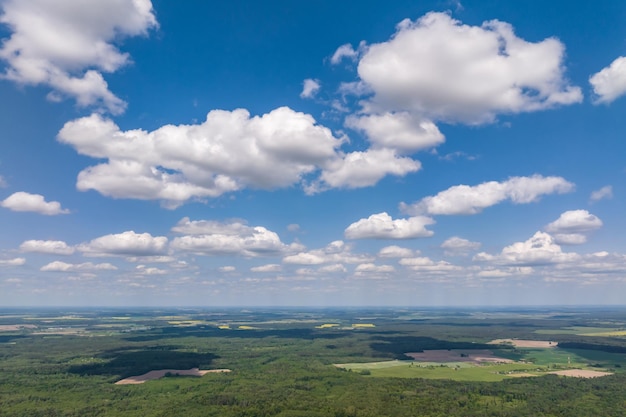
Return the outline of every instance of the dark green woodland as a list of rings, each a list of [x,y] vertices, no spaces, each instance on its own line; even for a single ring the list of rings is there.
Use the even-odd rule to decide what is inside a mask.
[[[409,309],[258,309],[148,309],[0,310],[0,416],[338,416],[534,416],[626,416],[626,310],[616,308],[495,310]],[[141,384],[119,385],[115,382],[155,370],[185,370],[193,368],[231,370],[199,376],[179,376],[174,372]],[[449,352],[454,361],[422,362],[406,354],[432,351]],[[503,363],[467,363],[475,352],[490,352]],[[558,375],[551,372],[569,371],[603,372],[601,377],[585,378]],[[517,340],[550,342],[548,348],[516,347]]]

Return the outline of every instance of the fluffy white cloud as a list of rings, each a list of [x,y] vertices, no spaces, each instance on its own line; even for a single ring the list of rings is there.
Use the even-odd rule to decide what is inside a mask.
[[[277,264],[269,264],[260,266],[254,267],[253,266],[250,270],[253,272],[280,272],[282,269],[281,265]]]
[[[299,184],[305,175],[314,173],[331,162],[341,163],[342,155],[336,151],[344,139],[335,138],[330,130],[317,124],[312,116],[282,107],[264,115],[251,117],[245,109],[230,111],[216,110],[209,112],[204,123],[193,125],[168,125],[151,132],[139,130],[122,131],[111,121],[96,114],[66,123],[58,135],[58,141],[71,145],[81,154],[110,161],[84,170],[78,175],[77,188],[82,191],[93,189],[111,197],[161,200],[174,207],[192,198],[214,197],[247,187],[271,189]],[[351,184],[349,179],[343,180]]]
[[[208,255],[221,255],[225,254],[247,256],[276,255],[301,249],[299,244],[287,245],[282,243],[278,234],[261,226],[251,227],[240,221],[235,221],[228,223],[223,223],[212,221],[191,221],[187,218],[183,218],[172,230],[177,233],[182,233],[187,235],[174,238],[171,244],[172,248],[186,252]]]
[[[46,85],[53,89],[50,98],[56,100],[62,95],[74,97],[81,106],[100,106],[114,113],[124,112],[126,104],[109,91],[101,72],[113,72],[130,61],[128,54],[120,52],[113,43],[123,37],[141,35],[157,25],[150,0],[111,0],[104,2],[84,0],[32,0],[28,1],[8,0],[3,2],[0,22],[8,26],[11,32],[10,38],[4,41],[0,50],[0,58],[7,62],[5,77],[21,84]]]
[[[305,252],[303,251],[296,254],[287,256],[283,258],[283,262],[287,264],[309,265],[330,264],[355,264],[371,262],[375,259],[371,257],[363,254],[353,254],[351,251],[351,246],[346,244],[342,241],[334,241],[323,248]]]
[[[299,96],[302,98],[313,98],[319,91],[321,87],[319,80],[309,79],[305,79],[303,83],[303,89]]]
[[[343,273],[347,272],[347,270],[344,265],[340,264],[333,264],[329,265],[326,265],[319,268],[318,271],[322,273]]]
[[[429,237],[433,235],[432,231],[426,229],[426,226],[435,223],[433,219],[423,216],[418,216],[405,219],[393,219],[385,212],[374,214],[366,219],[362,219],[352,224],[345,229],[344,234],[347,239],[365,239],[369,238],[380,239],[405,239],[425,237]]]
[[[420,120],[407,112],[392,113],[388,112],[381,115],[351,116],[346,119],[346,126],[365,132],[369,140],[372,144],[374,148],[391,148],[401,152],[411,153],[420,150],[435,147],[444,142],[445,138],[436,125],[430,121],[424,120]]]
[[[462,185],[454,186],[435,195],[426,197],[420,201],[411,205],[401,204],[401,209],[410,214],[449,215],[466,215],[480,213],[483,209],[508,200],[516,204],[525,204],[535,202],[542,196],[556,193],[561,194],[573,191],[575,186],[561,177],[544,177],[537,174],[530,177],[513,177],[503,182],[490,181],[474,186]]]
[[[378,256],[384,258],[407,258],[412,256],[416,253],[414,251],[408,248],[405,248],[394,245],[384,247],[379,251]]]
[[[605,103],[609,103],[626,93],[626,57],[619,57],[612,62],[609,67],[603,69],[590,77],[589,81],[593,88],[595,94],[597,95],[596,104]]]
[[[163,275],[167,274],[167,271],[165,270],[153,267],[148,267],[144,265],[137,265],[135,269],[136,273],[140,275],[144,275],[148,276],[155,275]]]
[[[609,199],[613,198],[613,190],[612,186],[608,185],[592,192],[590,196],[590,201],[593,202],[599,201],[605,199]]]
[[[465,25],[446,14],[432,12],[413,22],[407,19],[400,23],[394,36],[388,41],[368,46],[358,65],[359,76],[374,92],[374,96],[365,106],[366,113],[380,113],[384,111],[408,111],[422,118],[474,124],[492,122],[498,114],[529,112],[583,101],[580,88],[569,85],[564,76],[564,45],[554,37],[536,43],[528,42],[516,36],[510,24],[494,20],[475,26]],[[343,53],[336,56],[350,56],[350,49],[344,48]]]
[[[328,188],[354,188],[365,187],[374,185],[384,177],[388,175],[403,176],[421,169],[420,162],[407,157],[399,157],[393,149],[369,149],[365,152],[357,151],[346,154],[343,158],[333,160],[328,162],[320,177],[321,181],[313,183],[306,191],[311,194]]]
[[[441,244],[441,248],[445,249],[446,254],[453,255],[460,254],[462,255],[472,251],[478,250],[481,245],[479,242],[472,242],[466,239],[461,238],[457,236],[455,236],[448,239]]]
[[[82,252],[88,256],[133,256],[137,257],[148,256],[156,256],[164,254],[167,250],[168,239],[163,236],[154,237],[148,233],[136,233],[133,231],[127,231],[119,234],[111,234],[103,236],[77,246],[78,251]]]
[[[557,243],[562,244],[581,244],[586,242],[586,234],[602,227],[603,223],[599,218],[585,210],[573,210],[562,213],[558,219],[546,226],[545,230],[553,235]]]
[[[48,254],[65,255],[70,255],[74,253],[75,249],[72,247],[67,245],[67,243],[62,241],[55,241],[49,240],[45,241],[41,240],[29,240],[23,242],[20,246],[20,250],[24,252],[31,252]]]
[[[363,273],[365,272],[370,273],[388,273],[396,271],[394,267],[390,265],[377,265],[373,263],[366,263],[364,264],[360,264],[356,266],[355,271]]]
[[[9,266],[21,266],[25,264],[27,259],[23,258],[13,258],[15,259],[4,260],[0,260],[0,267]]]
[[[517,242],[502,249],[501,254],[493,255],[483,252],[477,254],[474,258],[475,260],[497,264],[531,266],[556,264],[576,262],[580,259],[580,255],[573,253],[567,253],[562,251],[561,247],[557,244],[552,236],[544,232],[536,232],[534,236],[523,242]]]
[[[24,192],[17,192],[0,202],[0,206],[14,211],[23,212],[33,212],[45,215],[51,215],[68,214],[69,210],[61,208],[61,204],[55,201],[47,202],[43,196],[38,194],[32,194]]]
[[[49,272],[77,272],[92,271],[117,270],[117,267],[109,263],[104,263],[94,264],[90,262],[78,264],[74,264],[58,261],[54,261],[40,268],[40,271]]]
[[[445,261],[440,261],[436,262],[427,257],[414,257],[412,258],[404,258],[399,261],[400,264],[414,271],[436,274],[448,273],[462,270],[462,268]]]

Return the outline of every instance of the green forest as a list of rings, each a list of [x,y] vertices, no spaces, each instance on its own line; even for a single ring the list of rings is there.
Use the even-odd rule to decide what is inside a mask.
[[[567,309],[508,311],[388,309],[246,310],[171,309],[165,310],[72,310],[0,310],[0,416],[424,416],[626,416],[626,335],[626,310],[604,309],[577,311]],[[119,385],[115,382],[156,370],[186,370],[190,368],[231,370],[199,376],[177,376],[175,371],[140,384]],[[563,376],[554,372],[582,371],[604,375],[591,378]],[[418,359],[435,352],[440,357],[454,358],[427,362]],[[474,361],[474,353],[488,356],[492,362]]]

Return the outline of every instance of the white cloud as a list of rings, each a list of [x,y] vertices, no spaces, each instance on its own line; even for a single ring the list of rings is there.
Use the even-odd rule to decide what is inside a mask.
[[[48,254],[65,255],[70,255],[74,253],[75,249],[72,247],[67,245],[67,243],[62,241],[55,241],[49,240],[45,241],[41,240],[29,240],[23,242],[20,246],[20,250],[24,252],[31,252]]]
[[[482,252],[475,256],[473,260],[497,264],[530,266],[569,263],[580,260],[580,255],[573,253],[569,253],[563,252],[552,236],[544,232],[536,232],[534,236],[524,242],[518,242],[503,248],[500,254],[494,255]]]
[[[330,265],[326,265],[322,267],[321,267],[317,270],[322,273],[343,273],[347,272],[347,270],[344,265],[340,264],[332,264]]]
[[[8,185],[4,177],[2,176],[0,176],[0,188],[6,188]]]
[[[411,205],[401,204],[401,209],[410,214],[449,215],[466,215],[480,213],[483,209],[508,200],[516,204],[525,204],[538,201],[541,196],[558,193],[563,194],[574,190],[574,185],[561,177],[544,177],[537,174],[530,177],[512,177],[503,182],[490,181],[474,186],[462,185],[454,186],[435,195],[426,197],[420,201]]]
[[[427,257],[415,257],[411,258],[406,258],[400,259],[399,263],[404,266],[414,271],[436,274],[442,274],[461,270],[462,268],[445,261],[440,261],[436,262]]]
[[[150,276],[153,275],[163,275],[167,274],[167,271],[165,270],[153,267],[148,267],[144,265],[137,265],[135,269],[137,274],[142,275]]]
[[[54,261],[40,268],[40,271],[49,272],[72,272],[95,271],[100,271],[109,270],[111,271],[119,269],[117,267],[109,263],[94,264],[90,262],[78,264],[74,264],[58,261]]]
[[[573,210],[562,213],[558,219],[546,226],[545,230],[553,235],[557,243],[562,244],[581,244],[586,242],[586,234],[602,227],[603,223],[599,218],[585,210]]]
[[[232,272],[236,271],[236,267],[232,266],[223,266],[219,268],[220,273],[221,272]]]
[[[130,62],[128,54],[120,52],[113,43],[126,36],[145,35],[149,29],[158,26],[149,0],[111,0],[104,2],[80,0],[32,0],[28,1],[8,0],[2,3],[3,12],[0,21],[9,27],[12,35],[2,43],[0,58],[8,62],[4,77],[21,84],[45,85],[54,89],[49,98],[56,101],[62,96],[71,96],[82,106],[98,106],[116,114],[124,111],[126,103],[110,92],[101,72],[113,72]]]
[[[368,138],[375,148],[390,148],[402,153],[410,153],[420,150],[436,147],[446,140],[435,124],[427,120],[421,120],[413,116],[407,112],[402,112],[392,113],[388,112],[381,115],[368,115],[359,117],[351,116],[346,119],[346,126],[365,132]]]
[[[287,264],[309,265],[332,264],[355,264],[372,262],[373,258],[363,254],[353,254],[351,251],[351,246],[346,244],[342,241],[335,241],[328,244],[325,248],[313,250],[306,252],[303,251],[296,254],[287,256],[283,258],[283,262]]]
[[[107,196],[162,201],[173,208],[191,199],[214,197],[247,187],[266,189],[285,187],[300,183],[305,175],[314,173],[331,161],[341,161],[342,157],[336,150],[343,143],[343,139],[335,138],[329,129],[316,124],[312,116],[283,107],[261,116],[250,117],[248,111],[241,109],[232,111],[212,110],[203,123],[192,125],[168,125],[151,132],[139,130],[122,131],[112,121],[95,114],[66,123],[58,135],[58,140],[74,147],[79,153],[100,159],[108,159],[108,162],[85,169],[78,175],[77,188],[82,191],[93,189]]]
[[[321,87],[319,80],[309,79],[305,79],[303,83],[303,89],[299,96],[302,98],[312,98],[316,96],[319,91]]]
[[[337,65],[345,58],[355,61],[367,48],[367,47],[364,41],[361,41],[356,51],[351,44],[346,44],[342,45],[335,51],[330,60],[332,65]]]
[[[379,251],[378,256],[384,258],[407,258],[412,256],[416,254],[412,249],[401,247],[394,245],[384,247]]]
[[[369,149],[363,152],[357,151],[346,154],[343,158],[330,161],[326,164],[319,181],[312,184],[306,191],[311,194],[330,188],[356,188],[373,186],[384,177],[388,175],[403,176],[421,169],[421,162],[405,157],[399,157],[393,149]]]
[[[599,201],[605,199],[609,199],[613,198],[613,190],[612,186],[608,185],[603,187],[598,190],[593,191],[590,196],[590,201],[593,202]]]
[[[27,259],[23,258],[13,258],[15,259],[5,260],[0,260],[0,267],[11,266],[21,266],[25,264]]]
[[[301,249],[300,245],[296,244],[288,245],[284,244],[276,233],[260,226],[250,227],[239,221],[235,221],[228,223],[223,223],[212,221],[191,221],[187,218],[183,218],[172,230],[178,233],[186,233],[186,236],[176,237],[171,243],[172,248],[186,252],[207,255],[233,255],[248,256],[277,255]]]
[[[133,231],[127,231],[119,234],[110,234],[94,239],[89,242],[78,245],[77,250],[84,253],[87,256],[133,256],[138,257],[163,255],[167,250],[167,245],[168,239],[163,236],[154,237],[148,233],[136,233]]]
[[[282,269],[281,265],[277,264],[267,264],[262,266],[252,267],[250,270],[253,272],[280,272]]]
[[[0,202],[0,206],[18,212],[33,212],[45,215],[51,215],[68,214],[70,210],[62,209],[60,203],[55,201],[50,202],[46,202],[44,196],[37,194],[32,194],[24,192],[17,192]]]
[[[597,97],[594,104],[606,103],[610,103],[626,93],[626,57],[619,57],[611,63],[609,67],[606,67],[599,72],[591,76],[589,80]]]
[[[554,37],[535,43],[528,42],[516,36],[510,24],[494,20],[475,26],[465,25],[446,14],[431,12],[414,22],[407,19],[398,24],[396,34],[388,41],[368,46],[358,65],[359,76],[376,94],[364,106],[366,113],[379,113],[389,111],[408,111],[422,119],[439,120],[474,124],[492,122],[498,114],[529,112],[583,101],[580,88],[569,85],[564,76],[564,45]],[[350,50],[345,48],[338,56],[350,56]]]
[[[478,250],[481,245],[479,242],[474,242],[455,236],[448,239],[441,244],[441,248],[445,249],[446,254],[451,255],[465,255],[472,251]]]
[[[363,272],[374,273],[387,273],[394,272],[395,268],[390,265],[377,265],[373,263],[366,263],[364,264],[360,264],[356,266],[355,271],[363,273]]]
[[[344,234],[347,239],[365,239],[369,238],[380,239],[405,239],[425,237],[429,237],[433,235],[432,231],[426,229],[426,226],[435,223],[433,219],[423,216],[412,217],[407,219],[393,219],[385,212],[374,214],[366,219],[362,219],[352,224],[345,229]]]

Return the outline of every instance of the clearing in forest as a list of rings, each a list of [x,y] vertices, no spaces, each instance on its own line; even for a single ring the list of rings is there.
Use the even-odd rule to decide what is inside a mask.
[[[141,384],[147,381],[161,378],[167,375],[188,376],[202,376],[208,373],[220,373],[231,372],[231,369],[198,370],[198,368],[194,368],[187,370],[164,369],[162,370],[154,370],[138,376],[134,376],[120,380],[115,383],[116,385]]]

